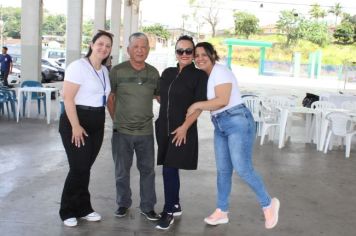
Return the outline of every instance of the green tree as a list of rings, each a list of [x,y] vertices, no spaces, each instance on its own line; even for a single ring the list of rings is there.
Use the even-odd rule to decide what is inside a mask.
[[[146,33],[150,33],[155,35],[159,37],[161,37],[167,40],[170,36],[170,33],[160,24],[155,24],[151,26],[142,27],[142,31]]]
[[[354,24],[348,20],[343,20],[340,25],[338,25],[333,35],[337,42],[343,44],[349,44],[354,42],[355,41],[355,37],[356,29],[355,24]]]
[[[7,7],[3,8],[0,8],[3,22],[4,22],[4,37],[20,38],[21,24],[21,8]]]
[[[245,36],[248,39],[251,34],[254,34],[258,32],[258,25],[259,19],[255,16],[252,14],[251,14],[244,12],[235,12],[233,16],[234,16],[235,26],[235,33],[237,34],[241,34]]]
[[[325,22],[307,21],[303,21],[300,26],[303,33],[303,38],[309,41],[319,45],[319,46],[324,47],[330,42],[330,36],[329,36],[327,24]]]
[[[337,21],[338,17],[342,14],[342,7],[340,3],[336,3],[334,6],[330,7],[330,8],[328,12],[335,15],[335,26],[337,25]]]
[[[44,18],[42,28],[42,34],[45,35],[52,35],[63,36],[65,35],[66,27],[66,16],[63,14],[55,15],[51,15],[46,12],[45,11]]]
[[[279,18],[276,24],[276,26],[281,32],[285,34],[287,38],[286,45],[287,47],[291,45],[292,43],[296,43],[299,39],[303,37],[305,27],[300,27],[303,25],[304,19],[305,18],[300,17],[298,13],[297,13],[294,8],[293,10],[285,10],[281,11]]]
[[[87,48],[93,35],[94,23],[94,21],[92,20],[87,20],[83,22],[82,33],[82,43],[83,48]]]
[[[320,5],[316,3],[314,3],[314,4],[310,6],[312,7],[309,12],[309,13],[311,16],[313,18],[317,20],[320,18],[324,18],[326,15],[326,11],[322,9]]]

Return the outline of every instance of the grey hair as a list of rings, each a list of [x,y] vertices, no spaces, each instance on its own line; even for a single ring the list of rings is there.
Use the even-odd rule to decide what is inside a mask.
[[[141,38],[145,40],[147,44],[147,47],[149,47],[149,42],[148,38],[144,33],[140,32],[138,32],[131,34],[129,37],[129,45],[127,46],[131,47],[130,46],[135,39]]]

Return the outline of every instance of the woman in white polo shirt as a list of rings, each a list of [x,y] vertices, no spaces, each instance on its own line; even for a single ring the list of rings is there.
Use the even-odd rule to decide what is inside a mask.
[[[70,227],[78,225],[77,218],[81,218],[91,221],[97,221],[101,220],[101,216],[92,209],[90,198],[90,194],[88,189],[90,176],[90,170],[98,154],[102,144],[104,134],[105,108],[108,95],[110,92],[110,83],[107,69],[105,65],[111,53],[113,39],[110,33],[103,31],[99,31],[92,39],[88,53],[85,57],[71,63],[66,70],[63,86],[63,96],[65,108],[65,112],[61,115],[59,126],[59,130],[69,163],[69,171],[63,189],[59,214],[65,225]]]
[[[211,118],[215,128],[214,135],[214,141],[215,155],[217,170],[217,209],[208,217],[204,219],[207,224],[214,225],[228,223],[229,196],[231,191],[232,174],[234,169],[238,174],[248,185],[255,193],[265,216],[265,227],[269,229],[274,227],[278,223],[279,201],[277,198],[271,198],[267,191],[261,178],[256,172],[253,167],[252,158],[255,135],[255,123],[250,112],[245,106],[242,101],[236,78],[232,72],[225,66],[216,63],[219,59],[215,49],[210,43],[204,42],[196,44],[195,55],[195,62],[198,67],[203,70],[209,75],[207,91],[207,101],[202,101],[194,103],[188,110],[187,115],[193,114],[196,110],[207,110],[211,111]]]

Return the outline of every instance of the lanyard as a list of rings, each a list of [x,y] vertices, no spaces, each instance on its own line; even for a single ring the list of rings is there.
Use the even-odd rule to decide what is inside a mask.
[[[106,85],[106,80],[105,75],[102,69],[103,81],[102,80],[99,75],[98,73],[93,66],[88,56],[88,60],[90,64],[98,78],[102,86],[104,91],[104,95],[105,95]]]
[[[103,103],[103,106],[107,105],[106,104],[106,92],[105,94],[106,86],[106,80],[105,75],[102,69],[103,81],[101,79],[98,73],[95,69],[90,60],[88,56],[89,65],[90,64],[98,78],[103,88],[104,92],[102,99]]]

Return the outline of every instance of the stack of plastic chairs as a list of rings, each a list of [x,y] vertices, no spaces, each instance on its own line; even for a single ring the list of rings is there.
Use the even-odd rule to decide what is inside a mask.
[[[262,103],[260,98],[254,95],[250,95],[248,96],[243,96],[242,99],[247,108],[249,109],[252,114],[254,119],[256,123],[256,131],[257,136],[261,135],[261,131],[262,121],[261,113]]]
[[[346,147],[345,156],[347,158],[349,158],[350,154],[351,144],[352,137],[356,134],[356,130],[354,128],[353,121],[351,116],[345,113],[339,112],[332,112],[326,115],[326,119],[329,120],[330,124],[330,129],[327,136],[326,143],[325,141],[324,153],[327,153],[328,147],[331,151],[332,145],[331,146],[330,143],[331,135],[339,136],[345,138],[345,143]]]
[[[32,92],[32,97],[29,99],[33,100],[37,100],[38,110],[38,114],[42,113],[41,112],[41,108],[40,105],[41,99],[43,102],[45,114],[46,115],[47,115],[46,106],[46,95],[42,93],[36,93]],[[21,87],[42,87],[42,84],[38,81],[24,81],[21,83]],[[26,94],[24,94],[23,99],[23,114],[25,114],[26,104],[26,102],[28,98]]]
[[[3,114],[5,113],[5,106],[6,106],[8,117],[9,120],[10,118],[11,112],[13,115],[14,120],[16,120],[16,104],[17,102],[16,95],[15,91],[11,90],[10,90],[6,87],[0,87],[0,113]],[[9,107],[10,104],[10,109]]]
[[[311,104],[311,108],[314,109],[322,114],[322,113],[327,111],[329,109],[335,109],[336,107],[336,105],[330,102],[326,101],[316,101]],[[320,132],[317,126],[321,127],[320,126],[320,124],[317,124],[316,116],[313,116],[312,122],[311,123],[311,127],[308,128],[309,132],[310,130],[309,136],[310,138],[308,139],[312,139],[316,142],[319,142],[320,137]],[[322,150],[323,147],[322,147],[318,150]]]
[[[277,127],[280,127],[281,123],[281,113],[283,108],[296,106],[295,105],[295,101],[288,98],[284,96],[272,96],[268,97],[264,97],[263,101],[262,102],[261,117],[262,121],[261,136],[260,145],[263,145],[265,136],[267,135],[267,131],[270,131],[268,135],[270,141],[273,138]]]

